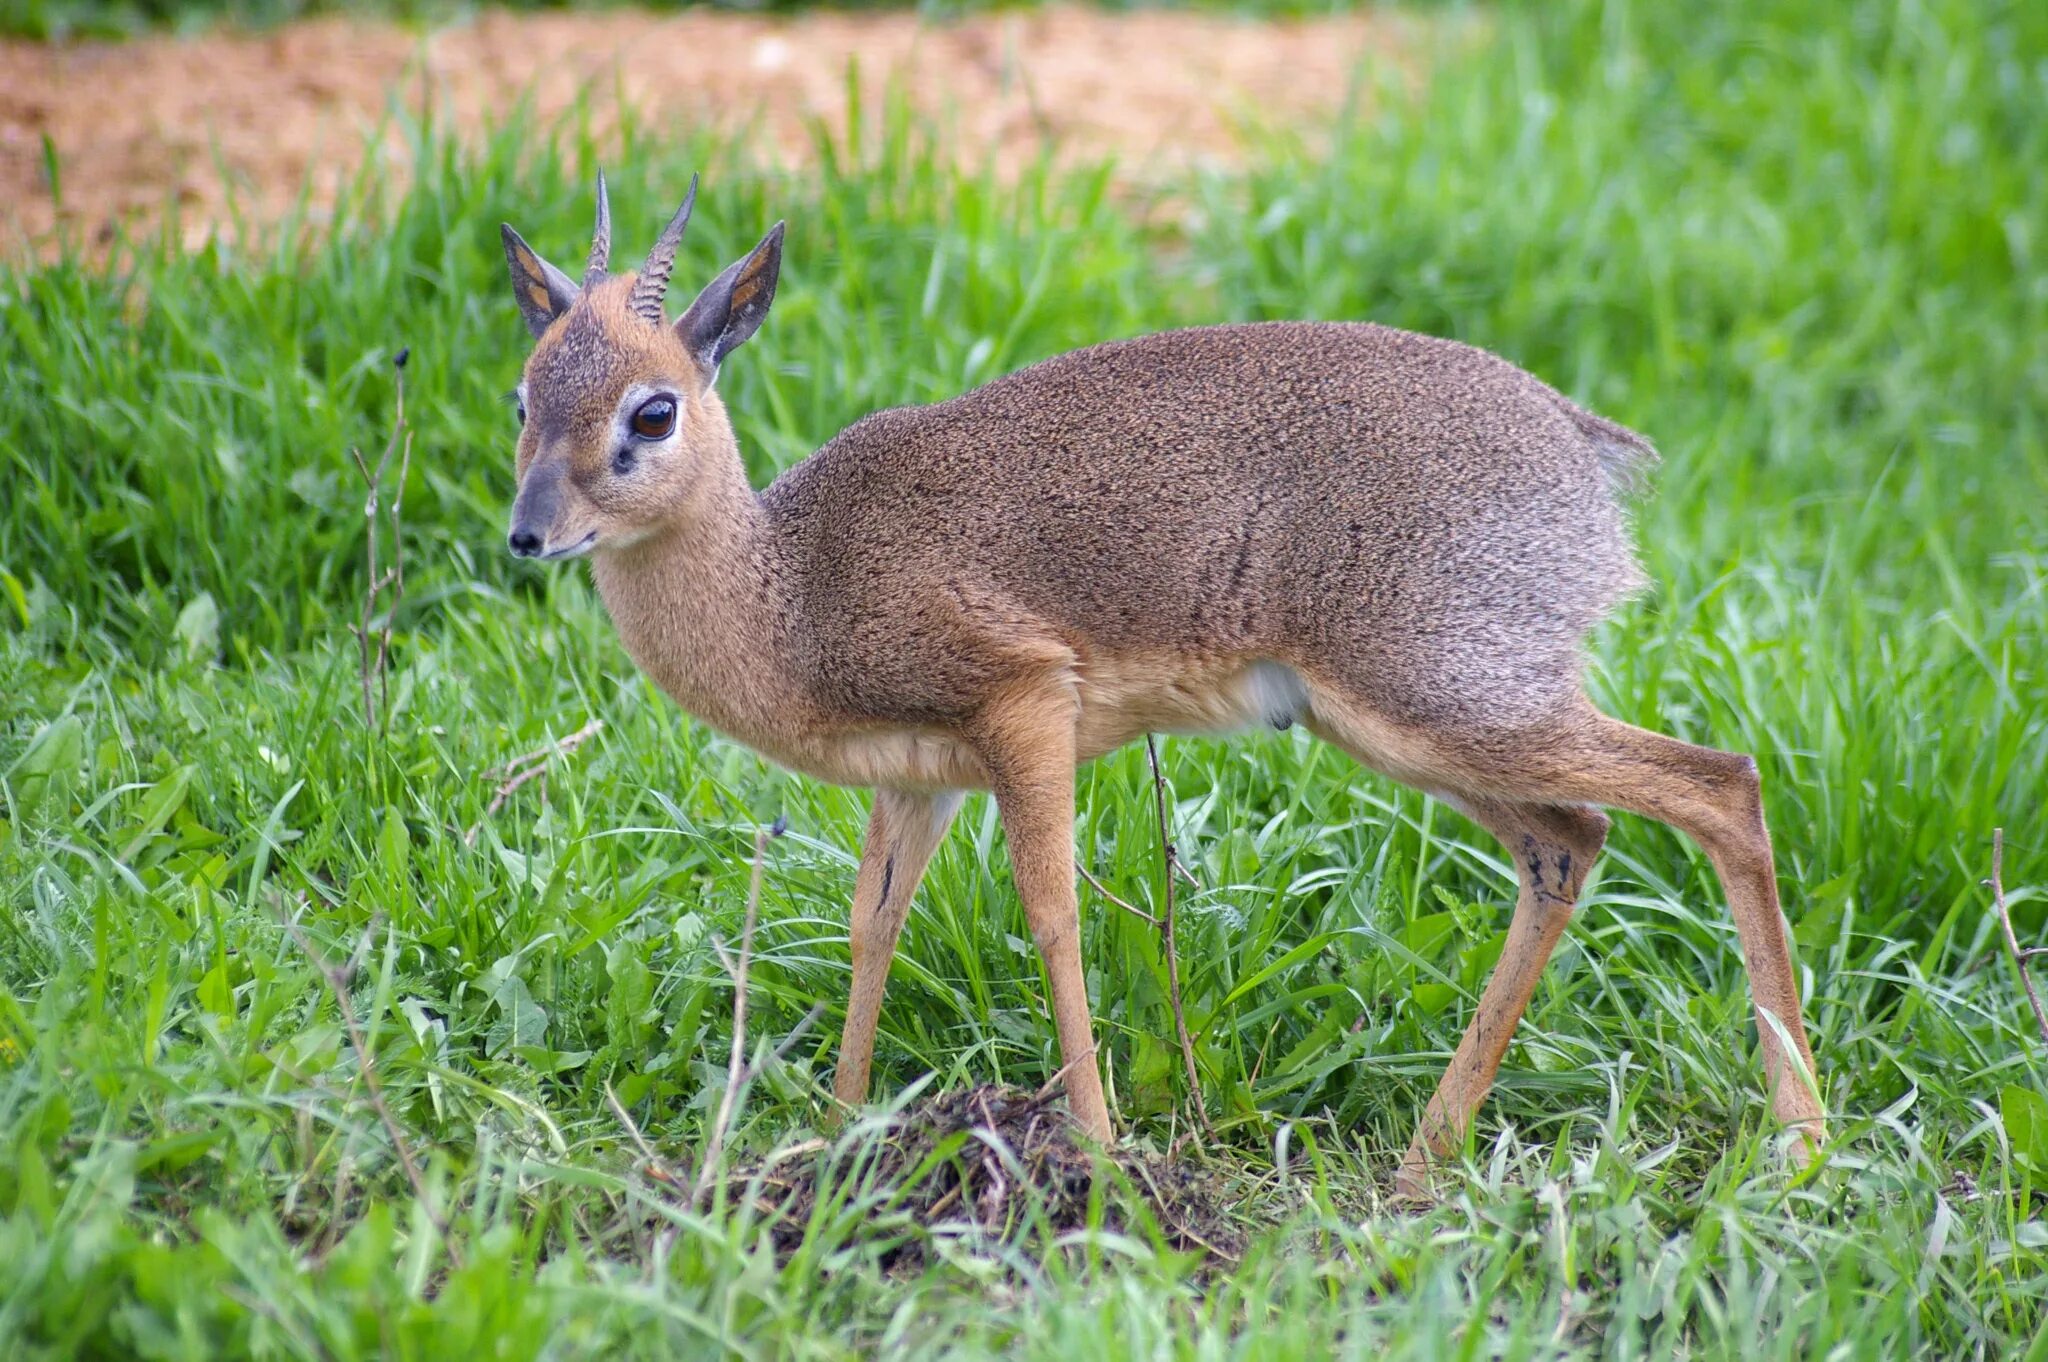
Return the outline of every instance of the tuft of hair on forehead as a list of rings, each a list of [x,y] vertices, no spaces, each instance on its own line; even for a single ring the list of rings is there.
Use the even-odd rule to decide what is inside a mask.
[[[660,382],[695,387],[702,382],[702,367],[677,341],[670,328],[649,326],[633,309],[630,302],[635,276],[629,273],[609,276],[585,292],[575,308],[537,343],[526,365],[529,409],[549,416],[574,411],[578,420],[608,416],[620,393],[636,382]]]

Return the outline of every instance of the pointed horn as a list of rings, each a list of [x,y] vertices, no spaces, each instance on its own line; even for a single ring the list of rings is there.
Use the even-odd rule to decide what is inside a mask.
[[[583,284],[586,290],[605,277],[608,271],[611,248],[611,220],[606,182],[601,167],[596,176],[596,226]]]
[[[688,192],[681,206],[663,230],[642,267],[631,295],[630,306],[634,312],[652,324],[659,325],[663,322],[663,301],[676,254],[693,208],[699,179],[694,173]]]

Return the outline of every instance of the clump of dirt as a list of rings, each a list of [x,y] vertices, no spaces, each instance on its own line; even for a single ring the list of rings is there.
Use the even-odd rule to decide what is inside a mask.
[[[197,245],[238,213],[257,224],[278,219],[305,186],[315,221],[369,154],[399,183],[409,175],[402,138],[371,141],[384,112],[394,105],[472,136],[529,98],[542,127],[584,99],[600,147],[610,142],[623,108],[637,112],[644,127],[746,129],[752,151],[795,164],[813,154],[816,123],[838,137],[847,130],[850,82],[869,108],[886,85],[901,89],[914,111],[947,127],[964,158],[1016,165],[1051,147],[1071,156],[1116,156],[1132,175],[1236,156],[1241,123],[1323,119],[1342,105],[1362,58],[1396,60],[1407,47],[1401,19],[1373,14],[1261,23],[1216,15],[1055,7],[934,22],[910,12],[812,12],[792,18],[701,11],[516,14],[494,11],[422,35],[394,25],[321,18],[272,30],[59,45],[0,39],[0,255],[52,250],[58,226],[90,246],[125,224],[147,228],[174,202],[186,245]],[[59,163],[58,187],[46,174],[46,144]]]
[[[772,1219],[770,1233],[778,1252],[787,1257],[803,1245],[822,1196],[840,1198],[849,1177],[880,1192],[882,1204],[864,1207],[861,1225],[885,1241],[879,1264],[890,1271],[916,1272],[926,1264],[932,1239],[943,1236],[980,1244],[1010,1243],[1033,1231],[1056,1235],[1098,1226],[1117,1233],[1135,1230],[1127,1208],[1141,1204],[1170,1247],[1207,1253],[1213,1266],[1229,1266],[1240,1258],[1245,1243],[1227,1181],[1178,1159],[1126,1149],[1103,1151],[1091,1146],[1055,1098],[991,1085],[937,1094],[904,1110],[869,1144],[856,1146],[851,1160],[834,1159],[821,1143],[802,1147],[799,1153],[734,1170],[727,1183],[729,1194]]]

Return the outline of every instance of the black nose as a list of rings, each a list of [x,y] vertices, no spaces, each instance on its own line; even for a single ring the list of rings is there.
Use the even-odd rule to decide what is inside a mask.
[[[529,530],[516,528],[508,536],[509,547],[516,556],[531,557],[538,555],[542,546],[541,537]]]

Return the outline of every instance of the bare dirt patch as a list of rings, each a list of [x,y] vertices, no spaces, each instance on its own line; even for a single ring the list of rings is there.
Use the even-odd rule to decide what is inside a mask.
[[[1360,15],[1271,24],[1161,11],[1112,15],[1073,7],[933,23],[908,13],[813,13],[790,19],[703,12],[518,15],[494,12],[422,35],[392,26],[323,19],[268,31],[55,46],[0,41],[0,252],[51,251],[58,225],[90,246],[124,222],[147,226],[175,201],[184,239],[194,245],[229,218],[230,199],[257,222],[277,217],[307,184],[316,210],[360,164],[373,129],[393,100],[473,134],[529,95],[542,118],[567,110],[587,88],[599,131],[630,105],[650,128],[745,127],[773,154],[794,162],[810,152],[814,119],[838,133],[846,124],[849,63],[856,63],[866,100],[896,81],[916,109],[947,126],[964,156],[1015,160],[1052,143],[1066,156],[1114,155],[1132,177],[1237,154],[1242,124],[1325,117],[1342,104],[1362,59],[1396,59],[1404,46],[1396,21]],[[61,193],[54,195],[45,167],[46,137],[59,159]],[[385,148],[393,173],[403,175],[402,149]]]
[[[892,1271],[914,1271],[924,1266],[936,1237],[971,1247],[1008,1243],[1034,1231],[1057,1237],[1099,1227],[1127,1234],[1131,1208],[1141,1206],[1164,1242],[1179,1250],[1204,1253],[1212,1270],[1225,1270],[1243,1255],[1246,1228],[1239,1187],[1210,1167],[1126,1148],[1105,1151],[1089,1148],[1064,1108],[1043,1091],[1038,1094],[988,1085],[934,1094],[905,1110],[850,1163],[827,1158],[819,1140],[782,1158],[735,1170],[727,1181],[728,1193],[768,1220],[773,1243],[785,1257],[802,1248],[821,1201],[844,1196],[846,1179],[887,1190],[886,1204],[864,1206],[860,1238],[881,1247],[880,1265]]]

